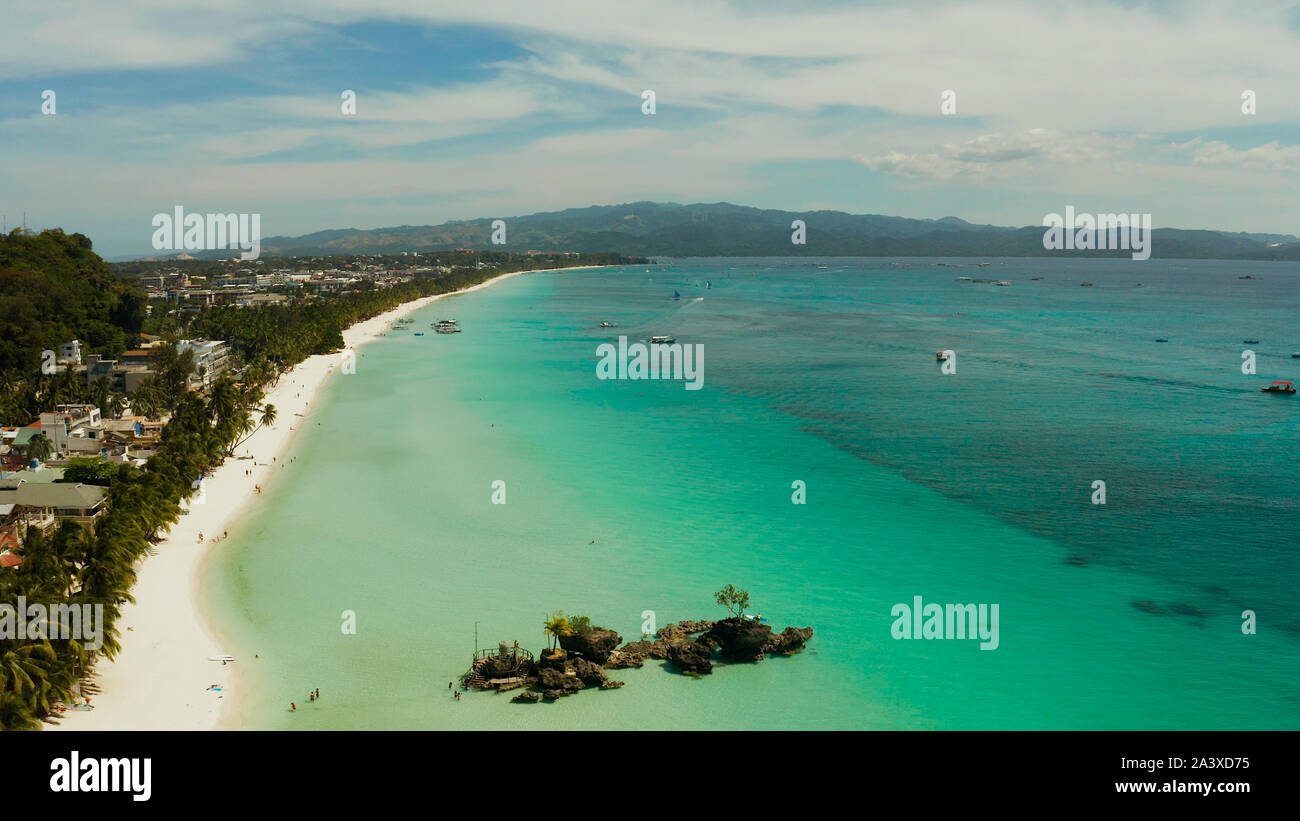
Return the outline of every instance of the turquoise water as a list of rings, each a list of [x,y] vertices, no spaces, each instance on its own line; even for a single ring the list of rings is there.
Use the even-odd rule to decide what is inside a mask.
[[[681,260],[666,266],[534,274],[440,302],[412,316],[428,335],[394,334],[363,347],[356,374],[334,376],[293,450],[297,459],[239,525],[211,569],[207,604],[243,663],[242,726],[257,728],[507,729],[670,728],[1300,728],[1300,626],[1292,599],[1300,571],[1294,552],[1300,507],[1294,460],[1300,438],[1296,398],[1261,395],[1259,385],[1300,374],[1300,264],[995,259],[988,268],[957,260]],[[812,625],[818,632],[805,653],[686,678],[660,666],[614,672],[627,686],[539,705],[509,705],[507,695],[447,696],[447,683],[467,668],[474,648],[508,640],[539,651],[543,615],[560,608],[637,638],[648,609],[658,622],[720,616],[711,594],[728,582],[746,589],[775,627]],[[660,333],[705,346],[705,389],[689,392],[680,381],[598,381],[596,346],[621,334],[637,340]],[[891,607],[919,595],[928,603],[998,603],[999,648],[983,652],[975,640],[893,640]],[[435,337],[426,324],[455,315],[466,332]],[[933,352],[957,351],[957,373],[941,374]],[[1242,349],[1257,351],[1258,375],[1241,374]],[[1011,288],[957,281],[958,275],[1012,280]],[[1258,634],[1242,635],[1242,610],[1257,612]],[[794,481],[807,483],[807,504],[791,503]],[[1106,482],[1106,505],[1090,503],[1096,479]],[[356,612],[357,634],[343,634],[341,613]],[[491,503],[495,481],[505,482],[506,504]]]

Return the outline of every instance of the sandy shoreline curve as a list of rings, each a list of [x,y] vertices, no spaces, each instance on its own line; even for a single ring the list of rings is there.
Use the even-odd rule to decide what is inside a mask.
[[[292,441],[308,417],[311,403],[345,356],[340,352],[312,356],[281,376],[264,400],[278,410],[275,426],[257,429],[205,482],[201,502],[196,496],[153,554],[138,566],[138,579],[131,591],[136,601],[123,606],[119,623],[121,650],[115,661],[99,660],[92,681],[100,693],[91,696],[92,710],[68,710],[57,725],[46,723],[45,730],[203,730],[237,728],[238,659],[227,665],[209,658],[229,653],[199,606],[207,557],[223,543],[211,541],[229,530],[257,496],[255,485],[266,489],[283,470]],[[346,352],[375,339],[394,321],[447,296],[472,292],[522,274],[578,270],[611,266],[576,266],[505,273],[464,289],[409,301],[342,331]]]

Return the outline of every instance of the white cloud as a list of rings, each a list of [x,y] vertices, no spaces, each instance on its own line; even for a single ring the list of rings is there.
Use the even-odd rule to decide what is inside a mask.
[[[1222,141],[1202,141],[1199,137],[1187,142],[1168,146],[1171,150],[1179,152],[1190,152],[1192,162],[1198,165],[1219,166],[1228,166],[1240,168],[1288,171],[1300,171],[1300,145],[1282,145],[1277,140],[1246,149],[1238,149]]]
[[[911,153],[893,150],[880,154],[855,154],[853,159],[869,169],[913,177],[940,179],[970,178],[980,180],[1022,172],[1028,168],[1040,168],[1046,165],[1065,166],[1112,160],[1130,151],[1135,142],[1132,138],[1120,138],[1099,134],[1065,134],[1042,129],[1033,129],[1024,133],[983,135],[961,143],[949,144],[928,152]]]

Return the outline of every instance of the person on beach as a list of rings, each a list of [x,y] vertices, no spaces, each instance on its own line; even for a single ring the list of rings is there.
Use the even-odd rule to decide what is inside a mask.
[[[201,544],[204,540],[204,535],[201,531],[198,534],[198,543],[200,543]]]

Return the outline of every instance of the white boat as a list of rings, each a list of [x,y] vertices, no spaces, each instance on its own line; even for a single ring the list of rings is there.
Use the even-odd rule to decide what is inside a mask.
[[[653,336],[647,341],[651,344],[671,344],[675,342],[675,338],[670,336],[662,335],[660,336]]]

